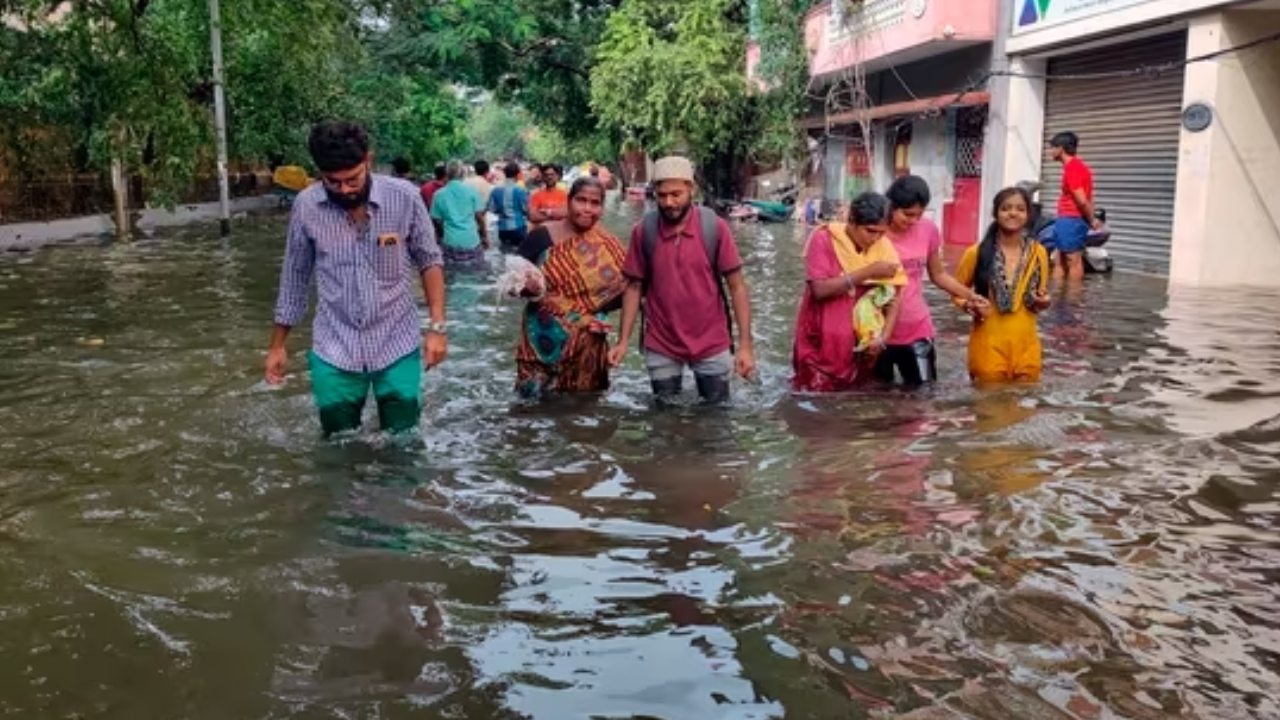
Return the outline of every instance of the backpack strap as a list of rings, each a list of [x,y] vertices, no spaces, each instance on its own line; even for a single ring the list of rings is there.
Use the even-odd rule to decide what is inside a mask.
[[[718,217],[711,208],[704,206],[698,206],[697,210],[699,211],[703,243],[713,273],[719,280],[718,263],[720,240],[718,229]]]
[[[653,257],[659,238],[659,215],[657,211],[649,211],[642,217],[642,251],[645,262],[646,275],[650,275]]]
[[[723,276],[720,272],[718,262],[721,239],[719,231],[719,219],[714,210],[706,206],[696,206],[699,212],[703,244],[706,251],[710,269],[716,284],[725,313],[731,345],[730,352],[736,354],[736,344],[733,340],[733,317],[731,305]]]
[[[641,251],[644,262],[646,278],[642,282],[642,295],[639,328],[638,344],[642,351],[644,349],[647,320],[647,303],[646,299],[649,283],[647,278],[651,276],[653,259],[657,244],[659,240],[659,212],[655,210],[643,214],[641,221]]]

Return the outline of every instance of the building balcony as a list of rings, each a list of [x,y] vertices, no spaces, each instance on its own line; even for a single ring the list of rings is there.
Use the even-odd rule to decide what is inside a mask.
[[[810,76],[817,79],[831,76],[860,64],[864,72],[873,72],[910,63],[975,45],[991,43],[996,35],[998,0],[829,0],[810,10],[805,19],[805,40],[810,56]],[[748,69],[754,67],[748,50]]]

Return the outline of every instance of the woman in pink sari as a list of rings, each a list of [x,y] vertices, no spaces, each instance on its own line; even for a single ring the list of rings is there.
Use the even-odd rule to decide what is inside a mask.
[[[883,317],[874,319],[854,310],[864,296],[873,291],[895,297],[894,289],[907,283],[896,252],[886,235],[890,204],[884,196],[874,193],[864,193],[853,200],[849,207],[849,223],[828,223],[816,229],[805,246],[806,284],[797,319],[793,352],[793,389],[802,392],[836,392],[852,389],[872,379],[875,363],[884,348],[883,340],[892,334],[898,311],[896,299],[883,306]],[[881,321],[884,326],[876,328],[858,327]]]

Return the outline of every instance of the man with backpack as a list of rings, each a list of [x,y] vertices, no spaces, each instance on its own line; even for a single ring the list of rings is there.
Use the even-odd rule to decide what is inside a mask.
[[[617,367],[624,359],[643,302],[645,306],[641,345],[654,394],[661,400],[681,393],[685,366],[693,371],[700,397],[706,402],[717,404],[728,401],[730,376],[734,372],[746,379],[755,373],[749,296],[736,243],[727,224],[709,209],[692,203],[695,186],[693,164],[685,157],[671,156],[655,162],[653,179],[658,210],[649,212],[633,229],[623,271],[630,281],[624,297],[619,343],[610,351],[610,362]],[[729,306],[738,326],[738,347],[734,350]]]

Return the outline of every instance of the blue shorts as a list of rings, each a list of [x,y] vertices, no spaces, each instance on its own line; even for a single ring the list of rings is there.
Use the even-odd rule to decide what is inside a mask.
[[[1082,218],[1068,217],[1066,218],[1057,218],[1054,224],[1053,243],[1057,251],[1068,254],[1085,252],[1086,246],[1086,240],[1091,228]]]

